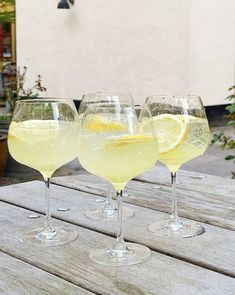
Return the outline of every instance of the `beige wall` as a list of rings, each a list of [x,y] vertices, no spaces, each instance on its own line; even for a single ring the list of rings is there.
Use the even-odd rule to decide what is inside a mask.
[[[150,94],[194,92],[202,95],[206,104],[214,104],[223,103],[227,88],[233,83],[233,66],[235,42],[234,36],[235,20],[232,13],[235,6],[234,0],[226,0],[226,7],[222,0],[94,0],[76,0],[75,6],[69,10],[60,10],[56,8],[58,0],[17,0],[17,51],[18,65],[28,67],[28,86],[32,83],[38,73],[42,74],[44,83],[47,87],[49,96],[80,98],[84,92],[101,91],[126,91],[131,92],[137,101],[143,101],[146,96]]]
[[[235,0],[192,0],[192,10],[190,20],[191,34],[191,48],[190,52],[191,56],[190,77],[190,88],[192,93],[200,93],[208,105],[209,104],[214,104],[227,103],[224,99],[228,94],[228,88],[235,84],[234,78],[235,64],[235,17],[234,13],[235,9]]]

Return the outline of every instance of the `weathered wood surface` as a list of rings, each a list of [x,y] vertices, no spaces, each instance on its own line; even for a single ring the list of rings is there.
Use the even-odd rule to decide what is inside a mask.
[[[189,262],[235,277],[235,236],[234,231],[228,230],[214,226],[203,224],[206,229],[206,233],[200,236],[189,239],[170,239],[158,237],[151,234],[148,230],[148,226],[155,221],[168,218],[168,214],[146,208],[128,204],[137,211],[134,217],[124,222],[125,235],[127,240],[142,243],[148,246],[152,249]],[[52,184],[51,191],[51,203],[53,216],[96,231],[110,235],[114,235],[116,227],[114,223],[93,221],[83,216],[86,210],[97,206],[93,201],[98,196],[58,186]],[[44,186],[42,182],[37,181],[27,183],[14,185],[6,187],[0,189],[0,199],[26,208],[40,212],[45,212],[44,195]],[[60,207],[68,207],[72,210],[65,212],[59,212],[55,209]]]
[[[27,217],[30,212],[28,210],[4,203],[1,203],[0,210],[1,221],[0,234],[0,250],[72,283],[91,290],[96,294],[113,295],[145,295],[178,295],[182,294],[193,295],[213,295],[217,294],[222,295],[233,295],[235,291],[235,279],[203,268],[156,252],[152,252],[152,256],[147,262],[137,265],[119,268],[101,266],[94,263],[88,259],[88,253],[90,249],[96,246],[104,246],[113,242],[113,238],[81,227],[76,227],[79,232],[79,238],[75,241],[66,245],[54,247],[33,247],[19,242],[19,237],[21,233],[31,229],[39,227],[40,220],[36,219],[30,221]],[[61,221],[57,224],[74,228],[75,226]],[[83,294],[78,292],[70,294]],[[58,294],[52,292],[53,295]]]
[[[202,173],[195,172],[183,170],[179,170],[177,174],[178,190],[182,189],[185,190],[194,191],[203,193],[209,193],[214,195],[227,197],[231,200],[235,195],[235,180],[218,176],[210,175]],[[170,175],[169,170],[165,167],[155,165],[154,167],[143,174],[135,178],[138,180],[154,183],[161,185],[171,186],[170,181]]]
[[[0,252],[0,294],[7,295],[50,295],[48,294],[57,295],[74,295],[72,294],[90,295],[95,294],[90,292],[72,284],[66,281],[40,269],[8,255]],[[5,237],[2,237],[1,241],[3,241]]]
[[[231,193],[233,186],[227,186],[227,196],[218,195],[209,191],[199,191],[200,185],[197,186],[199,187],[196,191],[178,188],[177,192],[178,198],[178,208],[180,216],[213,225],[233,230],[235,230],[235,191]],[[165,212],[169,212],[171,208],[172,197],[171,192],[171,187],[167,185],[158,185],[141,181],[131,181],[127,184],[126,191],[129,195],[123,199],[125,202]],[[58,177],[53,179],[53,183],[63,186],[68,187],[82,191],[89,192],[103,196],[107,195],[108,188],[110,187],[107,182],[93,175],[78,175],[72,176]],[[214,191],[219,186],[223,179],[219,176],[220,182],[214,182]],[[202,180],[194,180],[194,182]]]

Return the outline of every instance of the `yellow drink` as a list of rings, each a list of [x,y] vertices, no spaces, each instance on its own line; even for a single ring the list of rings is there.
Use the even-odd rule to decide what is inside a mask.
[[[9,129],[8,142],[9,151],[14,159],[21,163],[37,170],[46,178],[51,177],[55,170],[77,157],[77,149],[76,151],[78,137],[77,132],[77,127],[74,122],[66,121],[42,120],[28,120],[21,122],[12,122]]]
[[[129,135],[111,135],[104,132],[93,132],[95,133],[81,135],[79,142],[79,159],[81,163],[86,170],[111,182],[116,190],[122,190],[127,182],[139,174],[144,172],[155,164],[158,156],[158,149],[157,142],[155,137],[147,134]]]
[[[160,157],[159,160],[167,166],[171,172],[176,172],[182,164],[192,159],[202,155],[207,148],[209,143],[209,134],[210,136],[209,128],[207,120],[203,118],[199,118],[192,116],[174,115],[179,119],[183,121],[185,125],[185,129],[181,139],[175,147],[167,151],[160,153]],[[167,125],[162,128],[169,128],[167,129],[175,128],[175,122],[171,122],[169,121]]]

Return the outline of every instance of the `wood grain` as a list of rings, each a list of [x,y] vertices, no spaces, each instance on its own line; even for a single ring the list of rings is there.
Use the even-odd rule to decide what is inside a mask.
[[[233,230],[235,230],[235,190],[233,194],[231,185],[227,187],[227,196],[214,193],[208,190],[205,192],[197,190],[193,191],[193,190],[179,188],[177,191],[179,215],[186,218],[197,220],[201,222]],[[153,209],[164,212],[170,212],[171,208],[171,199],[172,201],[171,189],[168,185],[147,183],[142,181],[130,181],[127,186],[125,191],[128,193],[128,197],[124,198],[124,202],[137,205],[144,207]],[[89,192],[103,196],[106,196],[109,186],[104,180],[93,175],[78,175],[74,176],[57,177],[53,179],[53,183],[66,187],[69,187],[80,191]],[[216,183],[217,177],[214,183],[214,192],[220,186],[220,182]]]
[[[0,230],[0,250],[5,252],[72,283],[93,291],[94,293],[108,295],[121,295],[125,294],[132,295],[177,295],[181,294],[194,295],[212,295],[216,294],[225,295],[232,295],[235,291],[235,281],[234,279],[176,259],[154,252],[151,257],[147,262],[135,266],[118,268],[101,266],[91,262],[88,258],[88,253],[90,249],[96,246],[104,246],[112,243],[113,239],[105,235],[86,229],[80,227],[76,227],[79,232],[79,238],[72,243],[66,245],[49,248],[33,247],[19,242],[19,235],[27,230],[39,227],[40,223],[40,219],[30,220],[27,217],[30,211],[4,203],[0,206],[1,225]],[[57,222],[61,226],[75,227],[67,223]],[[83,294],[78,292],[73,294]]]
[[[204,193],[208,193],[219,196],[227,197],[230,199],[235,196],[235,180],[218,176],[195,172],[183,170],[179,170],[177,173],[178,190],[182,189],[197,192]],[[154,167],[143,174],[135,178],[138,180],[154,183],[161,185],[171,186],[170,181],[170,175],[169,170],[165,167],[160,167],[156,165]]]
[[[124,222],[125,236],[127,240],[145,244],[154,250],[213,270],[235,277],[235,257],[234,253],[235,239],[234,231],[224,229],[214,226],[203,224],[206,229],[206,233],[200,236],[189,239],[170,239],[158,237],[151,234],[148,230],[148,225],[152,224],[154,221],[168,218],[168,214],[146,208],[128,204],[137,211],[134,217]],[[84,216],[84,212],[88,209],[96,207],[94,200],[98,196],[58,186],[52,184],[51,191],[51,203],[53,216],[96,231],[110,235],[115,235],[116,228],[114,223],[106,222],[97,222],[89,219]],[[36,181],[5,187],[0,189],[0,199],[26,208],[40,212],[44,212],[44,187],[42,182]],[[60,207],[68,207],[72,210],[65,212],[59,212],[55,209]]]
[[[50,295],[48,294],[57,295],[74,295],[72,294],[90,295],[94,294],[70,283],[62,279],[52,275],[40,269],[8,255],[0,252],[0,294],[11,295]]]

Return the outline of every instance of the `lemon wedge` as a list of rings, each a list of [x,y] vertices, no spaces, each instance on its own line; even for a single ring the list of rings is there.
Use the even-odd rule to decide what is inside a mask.
[[[139,134],[135,135],[131,135],[123,136],[118,138],[110,139],[108,141],[107,146],[112,147],[118,147],[125,146],[129,144],[145,143],[146,142],[155,140],[154,136],[147,134]]]
[[[15,141],[16,140],[18,139],[16,135],[14,133],[8,132],[8,140],[14,141],[13,140]]]
[[[190,122],[188,121],[193,121],[199,119],[194,116],[190,115],[178,114],[179,115],[174,115],[176,116],[180,119],[186,123]]]
[[[187,133],[187,125],[184,120],[183,117],[179,117],[178,115],[168,114],[160,114],[160,115],[153,117],[153,119],[152,123],[153,123],[156,134],[158,141],[159,147],[159,151],[160,153],[164,153],[168,152],[172,150],[180,144],[184,139]],[[150,127],[150,121],[145,121],[143,127],[142,125],[142,130],[143,130],[147,131]]]
[[[28,121],[16,122],[11,122],[9,129],[9,138],[12,140],[18,140],[22,142],[27,142],[32,143],[39,142],[43,140],[45,141],[47,140],[49,141],[58,137],[60,130],[63,126],[62,122],[60,125],[57,121],[51,120],[26,120]]]
[[[101,117],[97,115],[98,116],[92,116],[86,121],[85,122],[85,127],[88,131],[99,132],[117,132],[126,131],[127,129],[127,127],[123,124],[119,122],[111,121],[107,119],[101,118]]]

